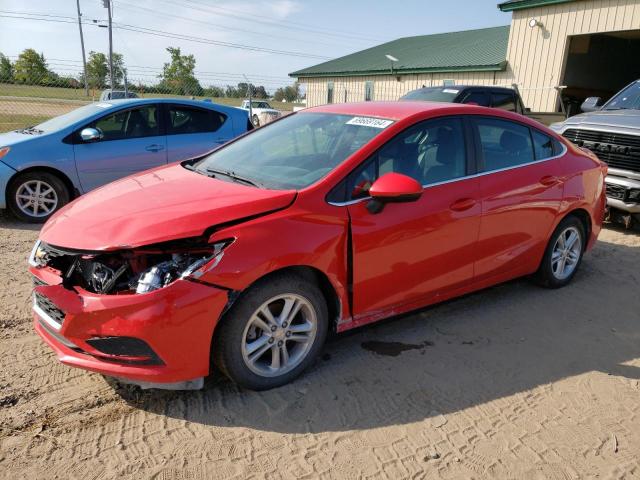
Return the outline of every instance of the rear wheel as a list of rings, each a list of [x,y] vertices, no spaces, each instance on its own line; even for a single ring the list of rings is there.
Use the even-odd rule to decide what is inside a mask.
[[[57,210],[70,201],[70,194],[65,184],[59,177],[47,172],[33,171],[18,175],[11,183],[7,191],[7,203],[10,210],[18,219],[31,223],[43,223]]]
[[[265,390],[288,383],[302,373],[316,358],[326,338],[328,313],[324,298],[317,286],[296,275],[286,274],[257,284],[242,296],[225,316],[215,335],[213,353],[215,363],[228,377],[241,386],[255,390]]]
[[[576,216],[569,216],[561,221],[553,233],[549,242],[540,266],[535,278],[540,285],[550,288],[559,288],[569,284],[576,272],[581,262],[586,242],[586,237],[583,223]]]

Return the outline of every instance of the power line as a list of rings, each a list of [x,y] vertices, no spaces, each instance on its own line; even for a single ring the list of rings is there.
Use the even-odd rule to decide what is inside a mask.
[[[228,31],[238,32],[255,36],[260,36],[264,38],[265,34],[263,33],[235,27],[231,27],[208,21],[194,19],[187,17],[170,14],[136,5],[132,5],[116,1],[115,3],[121,8],[127,10],[133,9],[148,12],[154,15],[172,19],[178,19],[196,24],[206,25],[208,27],[214,27]],[[314,40],[286,37],[278,35],[268,34],[269,39],[278,39],[295,42],[309,43],[315,45],[322,45],[332,47],[341,46],[340,44],[319,42]]]
[[[334,30],[320,28],[312,25],[289,21],[270,20],[266,18],[261,19],[253,18],[245,12],[224,7],[205,4],[192,0],[181,0],[189,4],[182,3],[185,7],[193,9],[212,12],[225,16],[234,18],[243,21],[255,23],[282,28],[302,31],[329,36],[347,38],[364,41],[380,41],[380,39]],[[195,7],[191,4],[199,5],[201,7]],[[160,0],[166,3],[169,3],[165,0]],[[228,13],[220,13],[221,11]]]
[[[244,50],[296,57],[320,59],[328,59],[328,57],[318,55],[308,54],[302,52],[272,49],[249,45],[221,41],[199,37],[180,34],[126,24],[118,23],[113,25],[113,28],[160,37],[176,39],[197,43],[213,45]],[[48,18],[40,18],[0,14],[0,17],[33,20],[57,23],[76,23],[74,19],[67,20]],[[82,22],[86,25],[96,25],[91,22]]]

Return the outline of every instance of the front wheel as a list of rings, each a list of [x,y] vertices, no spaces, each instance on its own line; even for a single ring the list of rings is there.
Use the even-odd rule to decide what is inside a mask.
[[[228,377],[241,386],[254,390],[265,390],[286,384],[301,374],[319,354],[327,334],[328,314],[325,300],[318,287],[301,277],[287,274],[259,283],[246,292],[226,314],[215,335],[213,350],[214,362]]]
[[[253,122],[254,127],[259,127],[260,125],[259,117],[257,115],[253,115],[252,120],[252,124]]]
[[[576,216],[569,216],[561,221],[551,237],[540,266],[535,278],[540,285],[550,288],[559,288],[568,284],[576,273],[581,262],[586,244],[585,230],[581,221]]]
[[[7,203],[10,210],[18,219],[31,223],[43,223],[57,210],[70,201],[70,194],[68,189],[60,178],[48,172],[32,171],[17,176],[10,184],[7,191]]]

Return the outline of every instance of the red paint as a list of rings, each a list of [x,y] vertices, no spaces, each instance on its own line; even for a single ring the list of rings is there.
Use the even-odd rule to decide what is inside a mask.
[[[417,199],[422,193],[422,186],[414,179],[405,175],[391,172],[380,177],[369,189],[370,197],[383,199],[410,198]]]
[[[87,353],[80,353],[62,345],[35,321],[37,330],[64,363],[110,375],[146,381],[175,382],[208,375],[211,338],[228,298],[227,290],[242,291],[267,274],[285,268],[306,266],[325,276],[339,300],[338,332],[535,272],[550,234],[565,215],[580,208],[590,218],[591,232],[587,249],[593,246],[601,227],[605,203],[604,184],[606,168],[593,154],[578,149],[534,121],[510,112],[467,105],[415,102],[368,102],[360,104],[328,105],[307,110],[389,118],[395,122],[317,183],[298,192],[264,190],[204,177],[174,164],[115,182],[78,199],[55,215],[43,228],[40,239],[55,246],[83,250],[112,250],[201,235],[211,226],[209,242],[235,238],[217,265],[199,279],[202,283],[180,280],[165,288],[143,295],[101,295],[62,287],[56,270],[31,268],[32,273],[51,286],[35,287],[67,314],[60,334]],[[387,203],[381,213],[373,214],[366,209],[368,199],[345,205],[330,205],[325,197],[342,179],[388,140],[418,121],[445,115],[472,115],[476,114],[510,119],[536,128],[566,144],[567,152],[559,158],[507,170],[425,187],[402,175],[392,174],[379,178],[372,193],[378,196],[420,195],[411,202]],[[85,342],[93,336],[131,336],[145,340],[166,364],[162,366],[125,365],[106,360]]]

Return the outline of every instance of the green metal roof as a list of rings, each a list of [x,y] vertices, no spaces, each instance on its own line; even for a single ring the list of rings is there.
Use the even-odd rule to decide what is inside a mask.
[[[506,55],[510,26],[500,26],[491,28],[402,38],[316,65],[288,74],[293,77],[349,76],[364,75],[382,75],[390,73],[392,62],[384,56],[391,55],[399,60],[393,64],[393,74],[437,72],[480,71],[495,71],[504,70],[506,63]]]
[[[538,7],[556,4],[572,2],[577,0],[509,0],[498,4],[498,8],[502,11],[505,12],[522,9]]]

